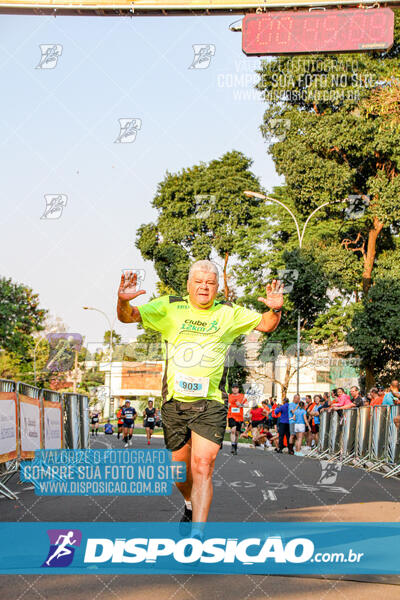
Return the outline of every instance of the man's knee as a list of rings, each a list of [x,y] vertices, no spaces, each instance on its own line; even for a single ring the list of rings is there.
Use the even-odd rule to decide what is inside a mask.
[[[211,477],[213,470],[215,461],[215,457],[211,456],[200,456],[192,455],[192,463],[191,468],[193,477],[200,476],[207,477]]]

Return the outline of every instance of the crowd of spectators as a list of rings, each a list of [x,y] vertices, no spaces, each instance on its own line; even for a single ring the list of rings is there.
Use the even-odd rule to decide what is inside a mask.
[[[365,406],[394,406],[400,404],[400,395],[399,384],[398,380],[393,380],[388,388],[373,387],[364,397],[357,386],[352,386],[347,394],[344,389],[339,387],[329,392],[301,397],[296,393],[290,401],[287,397],[279,404],[276,399],[271,397],[257,405],[251,407],[247,414],[243,411],[250,405],[244,394],[240,394],[237,384],[231,391],[235,392],[229,395],[229,403],[232,411],[232,406],[240,406],[240,413],[230,415],[229,424],[231,432],[231,442],[233,431],[235,442],[232,446],[232,453],[237,455],[237,443],[240,438],[251,440],[251,447],[274,448],[276,452],[282,453],[285,446],[290,454],[303,455],[303,451],[309,451],[318,443],[319,429],[321,413],[325,411],[330,412],[337,411],[341,419],[345,410],[359,408]],[[398,429],[400,426],[400,416],[394,416],[393,421]]]

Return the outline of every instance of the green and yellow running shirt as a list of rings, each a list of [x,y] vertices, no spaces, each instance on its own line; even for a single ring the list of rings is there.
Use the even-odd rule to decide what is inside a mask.
[[[164,400],[172,398],[181,401],[194,401],[203,398],[224,402],[227,369],[224,364],[228,349],[236,337],[250,332],[261,322],[262,314],[228,302],[216,301],[208,310],[196,309],[190,302],[189,296],[163,296],[138,307],[144,327],[161,332],[162,336],[165,365],[162,394]]]

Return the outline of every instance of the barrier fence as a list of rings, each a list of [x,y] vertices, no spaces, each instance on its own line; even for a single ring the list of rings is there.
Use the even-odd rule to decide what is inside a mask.
[[[0,379],[0,496],[16,500],[17,496],[6,484],[18,471],[21,460],[34,460],[35,451],[42,449],[84,449],[89,447],[89,404],[88,397],[82,394],[60,393],[52,390],[40,389],[29,384],[4,379]]]
[[[316,448],[308,454],[309,457],[333,461],[338,460],[343,463],[362,468],[368,471],[381,471],[385,477],[390,477],[400,474],[400,406],[366,406],[358,408],[352,408],[329,412],[325,411],[321,412],[320,417],[319,439]]]

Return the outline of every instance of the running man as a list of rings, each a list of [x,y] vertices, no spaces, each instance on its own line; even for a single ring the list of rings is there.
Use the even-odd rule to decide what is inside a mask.
[[[73,531],[69,531],[68,534],[64,535],[61,534],[58,538],[56,542],[57,547],[53,555],[49,557],[45,564],[49,566],[51,561],[56,558],[60,558],[67,555],[71,554],[72,550],[66,547],[69,545],[74,545],[78,541],[73,539]]]
[[[122,407],[121,415],[123,419],[123,435],[124,447],[127,448],[128,444],[132,446],[132,439],[134,424],[135,418],[136,420],[137,414],[135,408],[130,406],[130,402],[131,401],[127,400],[123,408]]]
[[[93,411],[91,417],[91,430],[92,436],[98,435],[99,419],[99,414],[97,411]]]
[[[244,418],[243,413],[243,407],[247,406],[247,401],[243,393],[239,393],[239,386],[235,383],[232,387],[232,392],[228,398],[229,405],[228,412],[228,424],[230,428],[231,446],[231,453],[237,456],[237,449],[239,436],[242,430]]]
[[[136,289],[137,275],[132,273],[126,273],[122,276],[118,294],[117,316],[122,323],[142,323],[144,327],[161,332],[166,367],[164,373],[162,389],[163,404],[161,409],[166,447],[172,451],[173,460],[186,462],[187,480],[176,484],[185,501],[185,509],[182,521],[206,522],[213,496],[212,475],[215,461],[226,429],[227,411],[226,374],[225,360],[229,347],[238,336],[247,334],[254,329],[264,332],[273,332],[279,324],[283,302],[283,285],[275,280],[266,286],[266,298],[258,298],[269,310],[262,314],[227,301],[216,300],[218,289],[218,268],[206,259],[193,264],[189,271],[186,296],[162,296],[140,307],[132,306],[128,303],[146,291]]]
[[[117,412],[116,414],[117,420],[117,427],[118,425],[117,434],[117,439],[120,439],[120,435],[122,434],[123,430],[123,424],[122,411],[122,407],[120,407]]]
[[[150,445],[151,437],[154,430],[155,424],[156,412],[156,408],[155,408],[152,400],[148,400],[148,405],[145,409],[143,415],[143,422],[146,432],[147,440],[147,444]]]

